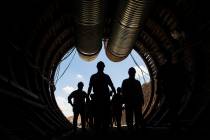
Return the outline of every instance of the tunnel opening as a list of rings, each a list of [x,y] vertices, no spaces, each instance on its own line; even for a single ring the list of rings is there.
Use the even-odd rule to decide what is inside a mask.
[[[142,86],[145,102],[144,100],[143,112],[144,118],[147,118],[150,114],[156,102],[156,98],[155,89],[151,86],[156,87],[155,83],[152,84],[150,74],[144,61],[136,50],[133,50],[130,55],[124,60],[120,62],[112,62],[106,57],[104,45],[103,44],[101,51],[98,55],[95,60],[90,61],[84,61],[80,56],[78,52],[73,48],[66,53],[63,57],[56,70],[54,77],[55,85],[56,89],[54,92],[57,103],[60,109],[63,113],[66,118],[72,123],[73,121],[73,117],[72,106],[68,103],[68,99],[67,99],[71,92],[77,89],[77,83],[82,81],[85,85],[83,90],[87,92],[87,90],[89,83],[90,76],[96,72],[96,63],[101,60],[105,63],[105,71],[111,78],[115,88],[121,87],[122,81],[128,77],[128,69],[133,66],[137,71],[136,75],[136,79],[140,81]],[[123,114],[122,119],[122,126],[126,126],[125,119],[125,112],[126,111],[122,110]],[[150,66],[155,64],[150,62]],[[81,120],[79,118],[79,122],[81,123]],[[111,99],[113,95],[109,98]]]
[[[54,93],[55,87],[54,78],[56,69],[60,61],[70,48],[76,44],[76,34],[74,18],[74,7],[71,1],[64,0],[60,1],[56,0],[52,1],[48,0],[44,2],[40,0],[36,0],[22,3],[22,2],[10,0],[4,3],[6,16],[3,19],[3,30],[5,43],[0,52],[0,61],[3,67],[0,69],[1,97],[1,110],[2,110],[0,127],[2,135],[10,139],[32,139],[38,137],[52,138],[55,134],[59,135],[63,132],[72,128],[71,124],[60,111],[55,100]],[[146,16],[133,48],[141,55],[143,59],[154,61],[155,66],[149,66],[151,61],[145,61],[151,74],[151,79],[154,84],[152,87],[156,101],[150,111],[145,111],[146,119],[149,124],[156,128],[163,126],[170,127],[170,121],[174,119],[169,114],[170,110],[168,104],[167,96],[173,91],[172,97],[175,97],[180,104],[175,108],[181,122],[180,126],[190,134],[202,136],[209,133],[209,98],[209,68],[209,30],[209,8],[207,3],[194,0],[173,0],[169,2],[165,0],[160,0],[154,4],[150,14]],[[116,12],[118,1],[114,1],[106,0],[108,9],[105,13],[105,19],[103,22],[105,25],[102,36],[106,38],[110,37],[114,21],[113,18]],[[170,80],[175,74],[182,75],[185,70],[186,74],[180,78],[178,84],[183,83],[179,88],[184,92],[183,96],[176,97],[176,88],[167,88],[168,86],[163,86],[162,81],[166,84],[173,81]],[[165,74],[160,72],[169,59],[175,57],[180,62],[177,66],[181,71],[168,70]],[[111,46],[111,50],[115,50]]]

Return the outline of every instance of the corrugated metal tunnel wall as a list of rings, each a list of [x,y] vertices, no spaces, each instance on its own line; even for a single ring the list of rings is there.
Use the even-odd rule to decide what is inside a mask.
[[[71,128],[71,125],[61,112],[56,104],[54,94],[54,85],[53,81],[56,68],[65,53],[75,45],[76,41],[75,20],[73,14],[73,5],[71,1],[63,0],[48,0],[44,1],[34,0],[23,2],[9,0],[2,4],[4,8],[1,29],[3,42],[1,42],[0,55],[1,68],[0,71],[0,105],[1,115],[0,124],[1,136],[5,136],[9,139],[30,139],[38,137],[51,137],[59,134]],[[187,80],[182,87],[184,95],[177,99],[183,104],[177,108],[183,126],[198,133],[204,133],[208,132],[210,112],[210,91],[209,87],[210,81],[210,50],[209,48],[210,44],[209,37],[210,33],[209,10],[208,5],[204,2],[193,0],[174,0],[172,1],[162,0],[153,2],[150,14],[145,18],[142,29],[139,32],[134,49],[141,55],[149,69],[154,86],[153,91],[158,99],[146,119],[149,125],[158,126],[166,123],[171,120],[167,114],[167,109],[164,105],[167,87],[162,86],[160,82],[170,80],[161,75],[161,71],[169,58],[173,57],[179,62],[178,71],[168,71],[169,75],[183,75],[179,81]],[[106,0],[104,18],[103,37],[109,40],[112,33],[111,31],[114,21],[115,8],[119,1]]]

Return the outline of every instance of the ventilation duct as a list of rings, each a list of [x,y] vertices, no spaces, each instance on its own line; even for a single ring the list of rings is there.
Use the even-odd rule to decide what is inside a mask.
[[[140,24],[143,19],[144,9],[144,4],[145,4],[144,0],[121,0],[120,3],[119,11],[114,22],[114,24],[112,32],[110,39],[106,48],[106,53],[109,59],[113,61],[120,61],[126,58],[132,50],[134,45],[136,41],[137,36],[140,29]]]
[[[88,61],[95,59],[99,52],[102,46],[102,41],[103,23],[102,25],[104,18],[104,1],[102,0],[77,0],[76,3],[76,18],[75,16],[76,22],[76,48],[79,53],[80,57]]]

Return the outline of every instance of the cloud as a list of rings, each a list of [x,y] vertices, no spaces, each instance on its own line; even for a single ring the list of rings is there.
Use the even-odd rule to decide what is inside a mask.
[[[142,65],[140,66],[140,68],[136,66],[134,66],[135,69],[136,70],[136,78],[140,78],[143,77],[143,75],[147,75],[148,74],[148,71],[146,67]],[[142,68],[140,69],[140,68]],[[142,69],[142,71],[141,70]],[[143,75],[142,74],[143,73]],[[143,72],[142,71],[143,71]],[[146,73],[147,73],[147,74]]]
[[[58,105],[60,109],[66,117],[72,116],[73,114],[72,110],[72,106],[68,103],[67,98],[61,97],[62,96],[57,96],[56,99]]]
[[[69,94],[75,90],[75,88],[70,86],[67,86],[61,89],[67,94]]]
[[[76,77],[78,79],[84,79],[84,78],[81,74],[77,74]]]

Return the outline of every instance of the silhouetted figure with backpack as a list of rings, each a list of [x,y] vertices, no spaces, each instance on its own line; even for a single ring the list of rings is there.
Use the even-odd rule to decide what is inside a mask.
[[[110,93],[109,87],[111,88],[114,93],[116,93],[116,92],[110,77],[102,71],[104,71],[105,64],[101,61],[97,63],[97,66],[98,72],[92,75],[90,79],[88,91],[88,95],[90,95],[92,89],[93,89],[93,93],[95,97],[95,102],[96,106],[95,111],[95,118],[94,123],[96,128],[107,128],[109,127],[110,119],[110,97],[109,93]]]
[[[133,124],[135,124],[135,128],[137,129],[140,127],[144,127],[142,112],[142,107],[144,103],[144,100],[143,93],[140,81],[136,80],[135,77],[136,70],[132,67],[128,70],[129,78],[124,80],[122,84],[122,92],[125,104],[126,118],[126,122],[129,129],[131,129],[133,128]],[[133,118],[135,118],[135,122],[134,123]],[[134,117],[133,115],[134,113]]]
[[[84,84],[82,83],[84,82],[79,82],[78,85],[78,89],[72,92],[68,97],[68,102],[72,105],[73,109],[74,116],[73,119],[73,127],[76,132],[77,128],[77,124],[78,116],[80,115],[81,117],[82,129],[85,130],[85,120],[86,122],[85,113],[85,105],[86,100],[88,97],[85,91],[83,91]],[[72,101],[73,98],[73,103]]]
[[[112,99],[111,103],[112,101],[112,111],[114,122],[115,124],[116,122],[117,128],[121,128],[121,124],[122,110],[123,99],[122,96],[121,89],[119,86],[117,89],[117,93],[113,95]]]

